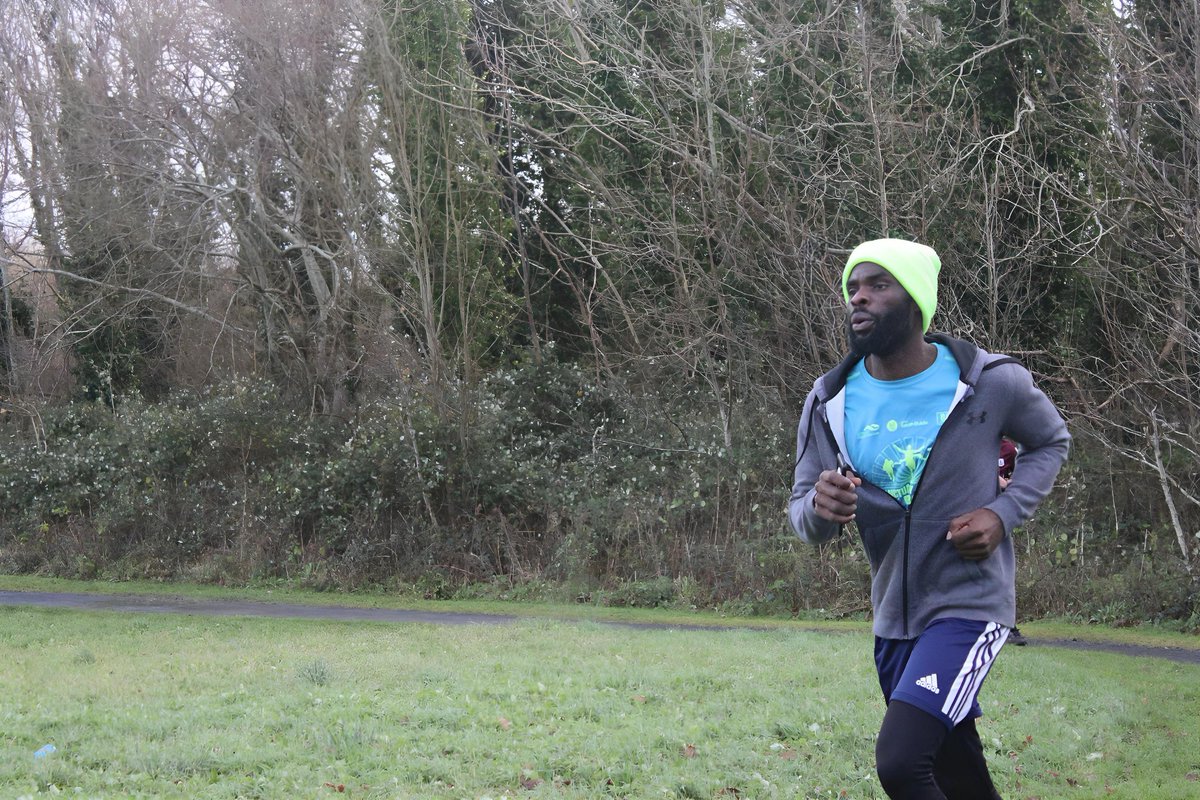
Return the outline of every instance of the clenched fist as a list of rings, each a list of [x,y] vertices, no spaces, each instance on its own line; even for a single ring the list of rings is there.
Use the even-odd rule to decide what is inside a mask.
[[[950,522],[946,539],[951,542],[962,558],[969,560],[983,560],[989,557],[1003,539],[1005,535],[1001,519],[990,509],[980,508],[954,518]]]

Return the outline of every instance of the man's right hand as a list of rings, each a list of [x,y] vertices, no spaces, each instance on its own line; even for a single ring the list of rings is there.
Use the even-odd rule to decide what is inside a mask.
[[[854,520],[857,506],[856,488],[862,484],[861,478],[852,473],[843,476],[836,470],[827,470],[821,473],[815,487],[813,503],[816,514],[821,518],[841,524]]]

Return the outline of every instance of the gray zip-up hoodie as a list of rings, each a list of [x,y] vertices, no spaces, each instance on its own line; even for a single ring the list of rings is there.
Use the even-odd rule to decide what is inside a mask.
[[[1050,489],[1068,453],[1070,436],[1063,418],[1045,394],[1035,386],[1029,372],[1012,358],[987,352],[971,343],[935,333],[925,339],[948,346],[960,369],[959,384],[947,419],[939,430],[908,510],[884,490],[865,481],[857,491],[856,523],[871,566],[875,635],[895,639],[914,639],[935,619],[953,617],[1015,625],[1015,560],[1011,532],[1030,518]],[[788,516],[798,536],[813,545],[829,541],[837,535],[841,526],[818,517],[813,507],[814,487],[822,471],[835,468],[839,451],[849,464],[844,434],[845,381],[857,358],[852,355],[816,381],[805,402],[798,429],[797,458]],[[951,518],[982,507],[993,510],[1001,520],[1006,534],[998,548],[984,561],[964,560],[946,538]],[[1009,437],[1022,446],[1017,468],[1007,491],[999,492],[997,470],[1000,437]]]

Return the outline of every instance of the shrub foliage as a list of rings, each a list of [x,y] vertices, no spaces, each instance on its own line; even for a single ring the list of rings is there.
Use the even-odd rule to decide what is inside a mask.
[[[747,400],[736,405],[737,448],[726,448],[721,427],[706,415],[705,398],[691,391],[650,396],[617,381],[601,387],[573,363],[525,363],[497,372],[467,397],[468,418],[441,413],[427,401],[374,405],[353,418],[298,413],[279,389],[265,382],[237,382],[160,403],[70,404],[49,409],[38,440],[15,425],[5,426],[0,448],[0,568],[81,577],[109,576],[235,582],[283,578],[321,587],[412,587],[432,597],[554,595],[614,605],[720,606],[733,613],[802,612],[844,616],[867,614],[867,564],[852,533],[821,549],[809,548],[790,535],[782,512],[792,455],[790,429],[767,407]],[[1119,509],[1096,515],[1095,496],[1081,483],[1087,467],[1073,466],[1038,520],[1021,533],[1021,607],[1026,614],[1072,614],[1116,623],[1151,618],[1196,621],[1197,611],[1184,568],[1170,558],[1171,533],[1142,524],[1115,526]]]

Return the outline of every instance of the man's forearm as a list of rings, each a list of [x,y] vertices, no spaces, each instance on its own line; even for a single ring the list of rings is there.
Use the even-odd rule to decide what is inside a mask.
[[[789,504],[789,520],[795,533],[808,544],[820,544],[831,540],[836,536],[841,526],[817,515],[813,504],[814,490],[809,486],[805,492],[795,488]]]

